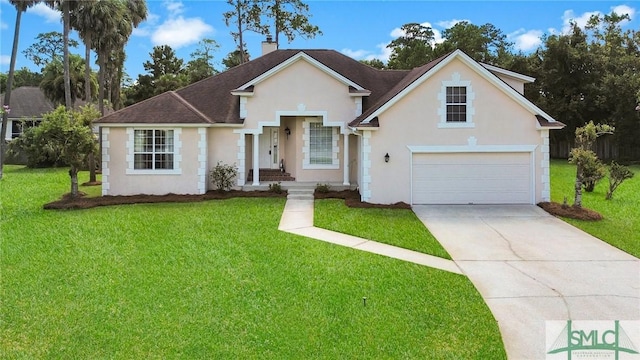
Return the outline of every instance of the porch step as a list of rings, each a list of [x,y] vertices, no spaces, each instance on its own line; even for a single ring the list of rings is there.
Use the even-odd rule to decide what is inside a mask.
[[[290,200],[314,200],[314,193],[315,189],[313,188],[290,188],[286,191],[288,191],[287,199]]]
[[[278,182],[291,181],[295,181],[295,177],[292,177],[290,173],[282,172],[278,169],[259,169],[259,178],[260,182],[267,181],[274,181]],[[253,169],[250,169],[247,178],[247,182],[253,181]]]

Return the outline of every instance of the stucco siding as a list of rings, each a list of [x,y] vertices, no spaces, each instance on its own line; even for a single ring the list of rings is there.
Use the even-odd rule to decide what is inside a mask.
[[[179,159],[175,160],[179,163],[180,173],[163,175],[155,174],[131,174],[129,167],[127,143],[130,139],[126,128],[109,128],[109,144],[110,142],[108,167],[109,177],[109,188],[105,195],[126,195],[147,194],[162,195],[170,193],[181,194],[196,194],[200,192],[198,188],[199,177],[198,170],[200,163],[198,159],[199,151],[198,147],[201,137],[197,128],[186,128],[180,129],[178,136],[179,145],[176,145],[176,155]],[[156,127],[156,129],[175,129],[170,127]]]
[[[298,112],[323,111],[327,112],[327,120],[331,122],[339,121],[345,123],[353,119],[356,107],[355,99],[349,96],[349,87],[306,61],[301,59],[269,78],[255,85],[253,96],[248,98],[246,105],[247,116],[245,120],[245,129],[252,129],[257,128],[260,122],[271,122],[280,121],[276,113],[280,111]]]
[[[216,166],[218,162],[228,165],[239,166],[237,155],[239,135],[233,132],[233,128],[208,128],[208,147],[207,154],[208,160],[207,179],[208,189],[214,189],[209,177],[209,171]]]
[[[371,152],[370,156],[371,194],[369,201],[376,203],[392,203],[398,201],[411,202],[411,168],[412,154],[407,146],[439,146],[443,147],[475,145],[540,145],[542,139],[537,129],[534,115],[504,93],[461,61],[455,59],[379,116],[380,129],[371,133]],[[472,105],[475,111],[473,118],[474,128],[439,128],[440,116],[437,112],[441,105],[438,95],[441,91],[443,81],[450,81],[454,74],[459,74],[461,80],[470,81],[475,98]],[[542,185],[540,163],[536,160],[535,173],[536,201],[540,201],[540,189]],[[534,155],[537,160],[542,156],[538,146]],[[389,163],[384,163],[384,156],[387,152],[390,157]]]

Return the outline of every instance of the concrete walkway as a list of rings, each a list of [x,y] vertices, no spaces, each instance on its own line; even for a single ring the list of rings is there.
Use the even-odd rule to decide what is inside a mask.
[[[458,274],[462,274],[461,270],[456,265],[453,261],[373,241],[315,227],[313,226],[314,214],[314,205],[313,194],[307,195],[300,192],[293,193],[290,191],[279,225],[279,230],[355,249],[369,252],[401,260],[439,269]]]
[[[545,320],[640,320],[640,260],[548,214],[536,206],[459,206],[413,206],[414,211],[477,288],[497,320],[509,359],[544,359],[546,355]],[[632,340],[636,347],[640,346],[640,338]]]

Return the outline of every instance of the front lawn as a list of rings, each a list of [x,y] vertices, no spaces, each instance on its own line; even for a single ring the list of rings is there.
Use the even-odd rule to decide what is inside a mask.
[[[338,199],[315,200],[314,217],[314,225],[318,227],[400,247],[448,259],[452,258],[414,214],[412,210],[404,209],[356,208],[350,208],[346,206],[344,200]]]
[[[595,222],[570,219],[562,219],[567,222],[623,250],[636,257],[640,257],[640,165],[630,167],[635,174],[633,178],[625,181],[615,192],[612,200],[605,200],[608,187],[608,178],[601,180],[597,185],[592,193],[583,192],[583,207],[593,209],[604,216],[603,220]],[[565,160],[551,160],[551,200],[562,204],[566,195],[569,205],[573,204],[575,176],[576,167]]]
[[[299,358],[451,358],[501,359],[506,357],[496,322],[476,290],[466,277],[277,231],[285,200],[281,198],[237,199],[191,203],[125,205],[76,211],[44,211],[41,206],[68,191],[67,169],[28,169],[6,166],[4,179],[0,181],[0,300],[0,347],[5,358],[262,358],[268,359]],[[359,228],[371,222],[367,217],[355,220]]]

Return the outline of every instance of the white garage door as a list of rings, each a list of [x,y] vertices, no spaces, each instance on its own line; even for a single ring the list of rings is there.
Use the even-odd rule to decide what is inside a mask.
[[[532,193],[531,154],[526,152],[521,153],[441,153],[413,154],[412,185],[412,200],[414,204],[532,204]]]

